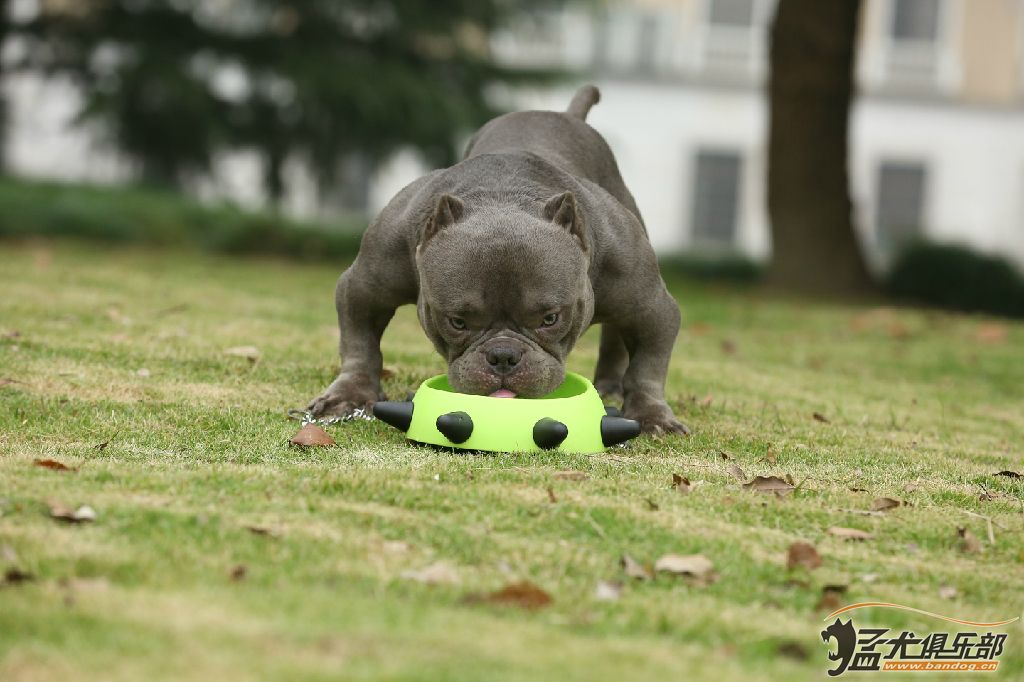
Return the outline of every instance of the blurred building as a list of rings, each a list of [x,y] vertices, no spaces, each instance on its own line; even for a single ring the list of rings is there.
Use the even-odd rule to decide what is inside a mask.
[[[657,250],[664,252],[690,250],[764,257],[770,249],[765,190],[767,108],[765,99],[769,24],[777,0],[612,0],[606,4],[570,3],[560,11],[530,17],[495,39],[494,48],[507,63],[563,66],[586,74],[602,88],[603,99],[588,119],[615,149],[624,178],[636,196]],[[1024,0],[865,0],[857,69],[860,92],[853,115],[851,175],[857,226],[876,263],[882,263],[900,244],[913,237],[964,243],[1024,260]],[[96,162],[88,134],[64,131],[64,122],[74,111],[74,102],[53,85],[27,82],[12,86],[14,135],[8,152],[12,166],[30,174],[115,179],[126,171],[115,162]],[[413,154],[401,154],[367,180],[361,168],[351,169],[351,182],[329,201],[332,207],[378,210],[398,189],[426,169]],[[203,196],[229,196],[249,205],[260,203],[259,168],[255,159],[234,155],[221,161],[215,179],[196,189]],[[499,94],[516,108],[564,109],[576,85]],[[303,215],[323,210],[324,199],[316,196],[311,179],[295,166],[290,179],[292,211]]]

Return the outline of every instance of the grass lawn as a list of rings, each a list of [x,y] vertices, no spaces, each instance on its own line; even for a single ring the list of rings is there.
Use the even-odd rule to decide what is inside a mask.
[[[1012,618],[1024,611],[1024,480],[993,473],[1024,470],[1024,325],[931,312],[803,303],[673,281],[685,318],[668,381],[669,400],[694,432],[690,438],[639,439],[628,447],[594,455],[463,455],[407,446],[397,431],[377,422],[350,422],[329,427],[338,447],[301,450],[286,445],[298,425],[283,415],[320,392],[337,370],[332,286],[341,268],[62,244],[0,244],[0,566],[34,576],[0,586],[0,680],[296,679],[541,680],[822,679],[829,665],[821,638],[823,585],[847,586],[838,604],[877,599],[979,622]],[[409,309],[402,309],[385,337],[386,391],[397,397],[443,368]],[[714,563],[714,582],[660,574],[651,581],[627,579],[618,564],[624,552],[645,563],[669,553],[702,555]],[[549,607],[530,610],[464,600],[527,579],[553,596]],[[901,610],[867,609],[855,613],[855,623],[927,632],[956,626]],[[1011,624],[998,678],[1024,679],[1024,628]],[[785,497],[742,489],[735,466],[745,475],[789,475],[801,486]],[[801,540],[815,544],[824,564],[815,570],[786,569],[787,547]],[[72,525],[49,517],[51,502],[93,507],[96,521]],[[593,329],[574,352],[570,368],[590,376],[597,352]],[[868,530],[871,539],[851,542],[827,533],[834,526]],[[626,581],[618,600],[597,598],[600,581]],[[964,552],[956,529],[966,527],[981,543],[981,552]],[[888,512],[864,513],[881,496],[907,503]],[[256,362],[223,352],[239,345],[259,348]],[[61,472],[32,464],[47,457],[76,469]],[[673,472],[691,479],[689,495],[672,488]]]

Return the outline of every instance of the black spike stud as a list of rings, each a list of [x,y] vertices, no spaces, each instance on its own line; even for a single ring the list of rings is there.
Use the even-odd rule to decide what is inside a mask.
[[[473,431],[473,423],[469,415],[464,412],[459,411],[443,414],[436,419],[436,428],[450,441],[457,444],[463,443],[470,438]]]
[[[408,430],[412,420],[414,405],[412,402],[400,401],[382,401],[374,404],[372,410],[375,417],[404,432]]]
[[[600,431],[603,444],[607,447],[624,442],[639,435],[640,431],[640,423],[634,420],[613,416],[605,416],[601,418],[601,424]]]
[[[614,406],[610,405],[605,405],[605,412],[607,416],[617,417],[621,417],[622,413],[620,409]]]
[[[556,448],[568,437],[568,429],[566,425],[556,420],[544,417],[536,422],[533,429],[533,439],[537,446],[545,450]]]

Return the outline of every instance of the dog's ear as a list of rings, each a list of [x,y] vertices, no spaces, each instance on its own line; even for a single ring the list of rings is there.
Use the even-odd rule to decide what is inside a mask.
[[[575,196],[570,190],[551,198],[545,203],[543,214],[546,219],[567,230],[577,239],[583,249],[587,247],[583,236],[584,228],[582,218],[579,213]]]
[[[460,199],[448,194],[442,194],[432,214],[425,225],[420,240],[420,245],[424,244],[442,230],[461,219],[464,213],[464,204]]]

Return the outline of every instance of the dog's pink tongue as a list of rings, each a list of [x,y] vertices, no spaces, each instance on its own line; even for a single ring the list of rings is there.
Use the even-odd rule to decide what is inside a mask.
[[[490,397],[499,398],[516,398],[516,393],[510,390],[502,388],[490,394]]]

